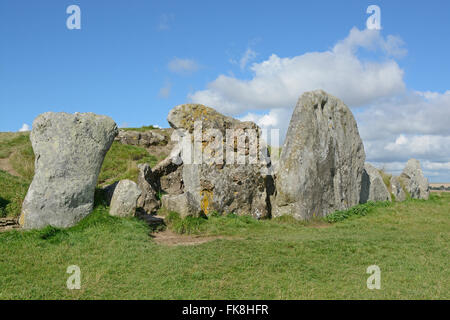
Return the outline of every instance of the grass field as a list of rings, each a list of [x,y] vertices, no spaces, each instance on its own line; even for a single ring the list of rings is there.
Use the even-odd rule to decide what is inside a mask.
[[[450,299],[450,271],[448,266],[450,235],[450,194],[433,194],[429,201],[414,200],[388,205],[373,206],[370,210],[357,210],[334,224],[316,221],[310,224],[296,222],[289,219],[258,221],[249,218],[232,216],[210,217],[194,224],[193,232],[203,235],[219,235],[227,238],[190,246],[170,246],[158,244],[150,237],[148,226],[135,218],[123,219],[108,216],[108,208],[98,205],[93,213],[77,226],[66,230],[48,228],[38,231],[9,231],[0,233],[0,299]],[[381,268],[381,290],[370,290],[366,288],[367,267],[375,264]],[[81,290],[68,290],[66,286],[68,265],[78,265],[81,270]]]

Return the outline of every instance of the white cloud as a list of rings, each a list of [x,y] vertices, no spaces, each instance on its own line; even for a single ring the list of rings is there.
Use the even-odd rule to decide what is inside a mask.
[[[282,58],[273,53],[267,60],[260,63],[255,63],[250,67],[254,75],[251,80],[242,80],[230,76],[222,75],[208,85],[206,90],[197,91],[188,96],[192,101],[209,105],[227,114],[241,114],[251,110],[279,108],[292,108],[300,95],[304,92],[321,88],[342,99],[350,106],[361,106],[382,98],[394,96],[404,91],[403,71],[394,60],[386,57],[383,61],[362,61],[356,56],[357,48],[378,49],[387,55],[402,51],[400,47],[401,41],[393,36],[384,39],[377,30],[360,30],[353,28],[347,38],[337,43],[331,51],[306,53],[292,58]]]
[[[205,104],[216,108],[225,114],[241,116],[241,120],[251,120],[263,128],[279,128],[282,142],[287,129],[292,111],[300,95],[305,91],[322,89],[340,98],[353,110],[365,148],[367,161],[394,174],[400,174],[409,158],[416,158],[420,160],[425,174],[433,181],[450,181],[450,127],[448,123],[450,118],[450,90],[443,93],[428,91],[421,92],[407,89],[403,79],[403,71],[394,59],[407,53],[401,39],[390,35],[384,37],[376,30],[360,30],[353,28],[345,39],[338,41],[331,50],[323,52],[311,52],[289,58],[283,58],[274,54],[265,61],[253,64],[250,68],[254,75],[250,80],[243,80],[232,76],[220,75],[203,90],[188,95],[192,101]],[[360,48],[374,51],[378,54],[368,59],[360,58]]]
[[[199,66],[198,65],[194,60],[190,59],[174,58],[168,63],[168,67],[170,71],[175,73],[182,74],[190,74],[198,70]]]
[[[159,90],[159,97],[163,98],[167,98],[169,97],[171,92],[171,88],[172,86],[170,82],[166,82],[164,86]]]
[[[20,129],[17,131],[21,132],[30,131],[30,127],[29,125],[24,123]]]
[[[256,58],[257,54],[256,52],[249,48],[247,48],[247,49],[241,58],[239,62],[239,63],[241,70],[242,70],[246,67],[249,62]]]

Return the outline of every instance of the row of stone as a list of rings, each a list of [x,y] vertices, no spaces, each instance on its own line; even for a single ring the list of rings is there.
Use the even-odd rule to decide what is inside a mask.
[[[407,197],[427,199],[429,190],[428,182],[422,173],[419,162],[411,159],[400,177],[391,177],[389,186],[385,185],[378,171],[365,163],[364,147],[354,118],[349,108],[339,99],[320,90],[303,93],[294,109],[278,163],[273,163],[259,127],[254,122],[244,122],[225,116],[206,106],[194,104],[180,105],[169,111],[168,122],[174,130],[174,140],[178,141],[170,155],[153,169],[148,165],[140,165],[137,184],[131,181],[121,181],[105,189],[110,201],[110,213],[117,216],[132,215],[137,211],[146,214],[154,213],[160,206],[179,213],[183,216],[209,214],[213,212],[250,215],[257,219],[287,215],[300,219],[324,216],[337,210],[344,210],[366,201],[390,200],[390,191],[398,201]],[[46,113],[35,119],[30,137],[36,157],[35,175],[24,202],[20,222],[25,228],[38,228],[48,225],[67,227],[73,225],[90,213],[93,207],[94,193],[99,172],[105,155],[118,133],[117,125],[108,117],[89,114]],[[227,159],[236,159],[243,154],[247,156],[253,152],[250,146],[243,153],[237,148],[226,148],[229,129],[238,134],[232,141],[233,146],[241,140],[247,146],[248,132],[256,132],[257,142],[257,163],[236,163]],[[192,151],[213,154],[224,152],[223,162],[215,163],[185,161]],[[200,122],[201,142],[187,148],[185,142],[191,142],[191,135],[195,133]],[[150,141],[148,134],[132,133],[131,141]],[[119,140],[129,144],[129,139],[122,136]],[[208,129],[214,129],[214,136],[208,133]]]

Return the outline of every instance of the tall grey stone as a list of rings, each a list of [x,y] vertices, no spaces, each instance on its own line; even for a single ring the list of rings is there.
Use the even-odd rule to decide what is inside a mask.
[[[290,215],[301,220],[325,216],[333,211],[347,209],[359,203],[363,168],[365,159],[364,147],[359,134],[356,122],[349,108],[339,99],[321,90],[304,93],[299,99],[291,119],[281,154],[276,179],[276,187],[277,193],[272,212],[273,216]]]
[[[223,115],[211,108],[197,104],[185,104],[173,108],[168,115],[168,121],[171,126],[181,132],[180,136],[188,137],[186,142],[181,149],[185,152],[188,148],[192,154],[190,161],[183,160],[182,173],[182,179],[184,187],[184,199],[189,202],[193,212],[201,210],[205,215],[215,211],[221,213],[234,213],[240,215],[248,215],[258,218],[270,217],[270,193],[274,191],[272,177],[267,174],[266,169],[268,165],[267,157],[267,150],[260,136],[261,131],[254,122],[243,122]],[[218,153],[222,155],[222,161],[216,161]],[[168,201],[162,200],[163,205]],[[245,159],[243,162],[237,159]]]
[[[125,217],[134,216],[136,212],[138,200],[142,193],[136,183],[130,180],[120,180],[115,189],[111,201],[109,214],[114,216]]]
[[[369,163],[365,163],[362,178],[361,192],[360,199],[360,203],[365,203],[369,201],[391,201],[391,197],[387,187],[384,182],[379,170],[374,167]]]
[[[50,225],[57,227],[69,227],[74,225],[89,214],[93,210],[95,188],[100,170],[105,156],[118,132],[117,125],[111,118],[91,113],[77,113],[73,114],[48,112],[38,116],[34,121],[30,137],[35,155],[35,174],[23,204],[20,222],[23,227],[28,229],[44,227]]]
[[[424,176],[419,161],[415,159],[409,159],[400,177],[403,181],[407,191],[413,199],[423,199],[428,200],[430,191],[428,179]]]

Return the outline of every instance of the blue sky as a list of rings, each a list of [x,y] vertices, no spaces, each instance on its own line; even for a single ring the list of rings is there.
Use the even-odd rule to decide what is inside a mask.
[[[262,126],[286,128],[295,100],[303,91],[320,87],[343,99],[355,113],[365,145],[368,160],[395,173],[399,171],[410,156],[422,160],[427,176],[433,181],[450,180],[450,133],[445,122],[450,121],[449,60],[450,1],[262,1],[162,1],[118,0],[112,1],[90,0],[86,1],[44,0],[36,1],[0,0],[0,131],[17,131],[24,124],[30,125],[37,115],[47,111],[92,112],[109,115],[121,126],[140,126],[154,123],[167,128],[166,115],[176,105],[191,101],[206,103],[227,114],[253,120]],[[287,83],[286,94],[278,100],[276,96],[254,98],[261,89],[279,79],[285,82],[293,78],[286,70],[279,72],[276,65],[280,64],[311,80],[311,88],[306,84]],[[329,82],[335,75],[332,71],[349,65],[339,63],[347,54],[340,54],[335,46],[341,42],[352,52],[347,55],[355,62],[348,67],[363,65],[354,75],[349,71],[339,84]],[[381,8],[381,30],[375,35],[366,33],[367,7],[373,3]],[[66,8],[74,3],[81,8],[81,30],[69,30],[66,26]],[[366,81],[364,74],[372,71],[387,77],[377,82]],[[405,121],[392,122],[395,117],[402,117]],[[359,88],[354,82],[362,82],[366,86]],[[325,62],[330,64],[330,69],[322,67]],[[334,59],[325,58],[326,54],[334,55]],[[276,74],[268,78],[263,72]],[[431,119],[436,119],[437,125],[430,124]],[[391,130],[384,125],[397,128]]]

